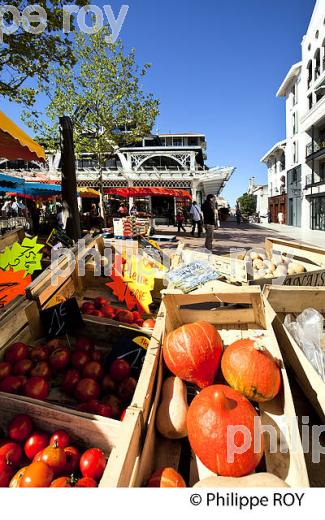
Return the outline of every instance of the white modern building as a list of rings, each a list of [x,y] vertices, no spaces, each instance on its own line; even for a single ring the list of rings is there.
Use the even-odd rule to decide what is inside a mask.
[[[302,50],[301,61],[291,67],[277,93],[277,97],[284,97],[286,102],[286,140],[279,144],[285,149],[285,168],[282,172],[286,182],[286,205],[285,212],[287,224],[308,229],[325,230],[325,79],[325,0],[317,0],[307,32],[302,41]],[[275,157],[279,142],[261,160],[268,165],[269,175],[269,187],[278,177],[273,177]],[[271,210],[273,196],[272,191],[269,192],[269,206]]]
[[[256,184],[255,176],[249,179],[249,185],[247,193],[254,196],[256,199],[256,212],[263,220],[268,218],[268,185],[260,185]]]
[[[206,164],[207,157],[206,153],[207,147],[205,134],[184,133],[182,134],[169,134],[149,135],[134,145],[121,148],[112,156],[108,154],[106,162],[102,172],[104,191],[109,195],[110,191],[118,196],[119,189],[126,188],[143,188],[141,196],[130,196],[128,201],[129,205],[136,204],[140,211],[150,211],[159,222],[165,222],[174,217],[178,206],[183,207],[186,199],[173,195],[173,190],[182,190],[189,193],[200,205],[207,194],[211,193],[218,196],[234,171],[235,167],[223,167],[209,168]],[[78,187],[86,187],[98,189],[100,173],[94,156],[88,152],[79,156],[77,162],[77,175]],[[54,182],[60,182],[61,178],[60,164],[61,156],[59,152],[48,156],[48,168],[46,172],[38,165],[34,165],[34,172],[46,173],[46,178]],[[171,192],[167,195],[156,196],[145,195],[145,188],[163,188]],[[0,168],[4,171],[9,170],[14,173],[16,163],[0,160]],[[31,173],[26,171],[22,161],[20,174],[25,176]]]
[[[287,206],[286,168],[286,157],[285,153],[286,149],[286,139],[275,144],[264,156],[260,161],[263,162],[267,165],[268,171],[268,186],[267,190],[268,196],[268,210],[270,213],[272,223],[278,221],[278,213],[282,212],[285,217],[286,222]]]

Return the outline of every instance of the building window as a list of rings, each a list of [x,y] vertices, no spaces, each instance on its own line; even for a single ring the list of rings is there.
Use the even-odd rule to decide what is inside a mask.
[[[312,108],[313,104],[313,96],[311,93],[308,97],[308,104],[309,110]]]
[[[298,115],[299,114],[295,113],[293,115],[293,135],[297,134],[298,130]]]
[[[295,142],[293,144],[293,162],[295,165],[298,161],[298,144],[299,143]]]
[[[307,89],[309,89],[312,81],[312,60],[310,60],[307,67],[308,75],[307,85]]]
[[[183,146],[183,142],[182,138],[175,138],[174,136],[173,141],[173,146]]]
[[[314,79],[317,80],[320,75],[320,49],[317,49],[317,50],[314,57],[315,59],[315,60]]]
[[[325,181],[325,162],[320,164],[320,168],[319,173],[320,181]]]
[[[317,30],[315,34],[315,38],[318,39],[319,35],[319,31]]]

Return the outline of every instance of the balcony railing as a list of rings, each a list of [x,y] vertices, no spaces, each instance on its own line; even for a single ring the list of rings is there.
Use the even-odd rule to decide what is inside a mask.
[[[307,188],[312,186],[321,184],[325,183],[325,175],[320,175],[315,172],[314,171],[314,175],[312,174],[307,175],[306,178],[305,187]]]
[[[325,141],[321,140],[323,141],[312,141],[306,145],[306,157],[308,157],[314,153],[324,149],[325,151]]]

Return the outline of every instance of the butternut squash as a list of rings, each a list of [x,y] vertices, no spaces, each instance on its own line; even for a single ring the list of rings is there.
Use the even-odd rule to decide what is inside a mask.
[[[268,473],[257,473],[254,474],[238,478],[216,476],[212,476],[204,479],[196,483],[193,487],[196,488],[281,488],[290,487],[288,484],[275,475]]]
[[[179,377],[169,377],[164,381],[162,389],[162,399],[157,412],[156,423],[156,427],[160,434],[169,439],[179,439],[187,436],[187,413],[188,409],[187,398],[187,391],[184,383]]]

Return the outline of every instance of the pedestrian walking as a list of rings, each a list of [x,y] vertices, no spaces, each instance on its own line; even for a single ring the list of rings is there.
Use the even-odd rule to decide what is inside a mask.
[[[242,218],[242,216],[241,211],[239,207],[237,207],[236,212],[236,220],[238,225],[240,225]]]
[[[190,210],[190,214],[192,219],[192,231],[191,233],[193,237],[195,234],[196,226],[198,229],[198,238],[200,238],[202,233],[202,214],[201,210],[196,201],[193,201],[193,203]]]
[[[216,210],[215,195],[209,194],[206,199],[202,207],[203,217],[204,215],[204,223],[206,231],[206,238],[205,245],[206,249],[212,251],[213,247],[214,231],[217,225],[216,218]]]
[[[184,215],[182,211],[180,210],[179,209],[176,216],[176,220],[178,229],[178,233],[180,233],[181,229],[184,231],[185,234],[186,230],[184,227]]]

